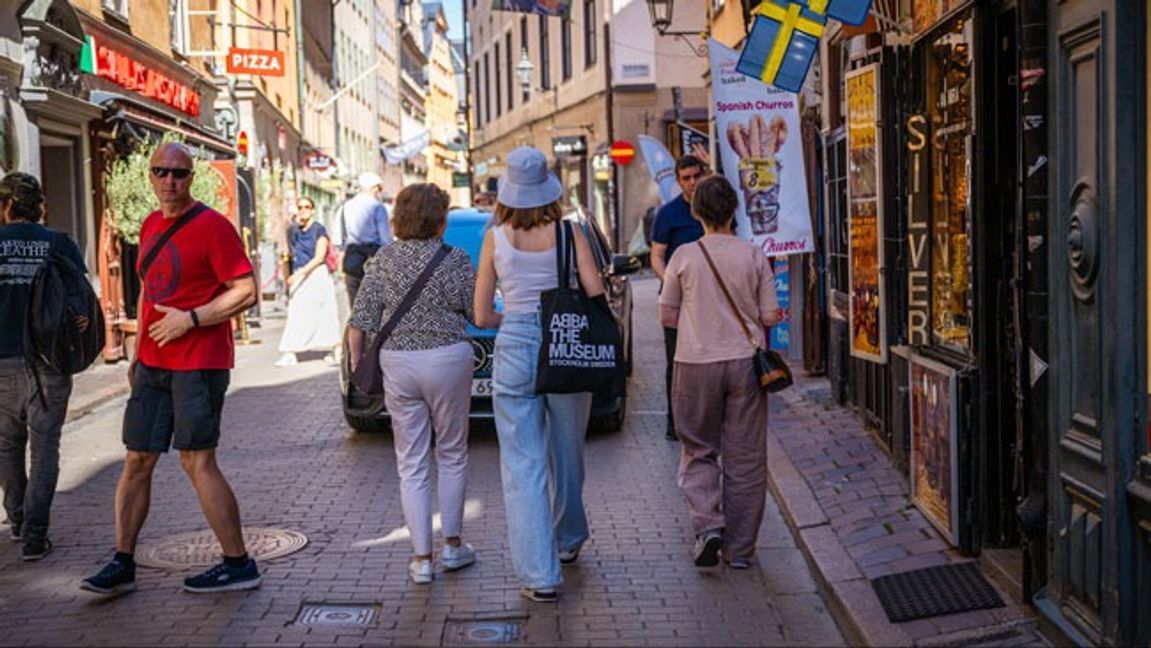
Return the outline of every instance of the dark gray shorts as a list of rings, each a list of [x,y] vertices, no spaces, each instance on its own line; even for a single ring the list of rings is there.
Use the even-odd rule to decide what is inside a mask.
[[[180,450],[198,450],[215,448],[218,444],[222,411],[226,392],[230,381],[230,369],[179,371],[155,368],[138,363],[135,370],[133,388],[127,404],[123,422],[122,440],[128,450],[146,452],[166,452],[171,447]]]

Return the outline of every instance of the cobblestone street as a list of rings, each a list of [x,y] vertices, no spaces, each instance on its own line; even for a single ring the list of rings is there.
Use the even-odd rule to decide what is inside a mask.
[[[240,347],[225,414],[220,461],[239,497],[245,527],[281,528],[306,535],[309,544],[294,554],[262,562],[264,585],[254,592],[195,596],[182,591],[181,579],[193,570],[140,569],[138,592],[116,599],[101,599],[78,589],[80,579],[95,572],[110,557],[113,544],[113,493],[123,454],[119,436],[123,396],[107,402],[65,426],[61,480],[50,533],[56,550],[40,563],[20,563],[18,543],[0,544],[0,645],[476,645],[481,636],[460,633],[461,623],[505,621],[519,634],[505,637],[514,645],[835,645],[844,642],[771,495],[760,539],[760,568],[746,571],[696,569],[691,562],[692,537],[686,507],[674,483],[679,446],[664,440],[663,348],[655,316],[655,280],[641,277],[635,281],[636,367],[625,430],[591,437],[588,443],[586,500],[593,534],[575,566],[567,568],[559,604],[530,603],[519,596],[507,547],[496,438],[490,425],[472,426],[465,538],[478,549],[479,562],[465,571],[438,575],[431,586],[412,585],[405,574],[410,547],[404,528],[390,434],[353,434],[342,419],[335,370],[316,358],[285,369],[273,366],[282,319],[269,318],[253,334],[262,344]],[[148,546],[171,535],[207,529],[193,492],[174,454],[158,465],[150,517],[140,542]],[[309,604],[358,605],[374,612],[365,624],[304,625],[296,620]]]

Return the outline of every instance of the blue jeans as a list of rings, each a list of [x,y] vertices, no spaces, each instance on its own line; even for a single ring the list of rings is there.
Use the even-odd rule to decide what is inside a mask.
[[[15,530],[21,531],[25,540],[38,541],[46,539],[50,518],[50,511],[59,476],[59,445],[72,387],[72,377],[40,366],[38,371],[47,408],[36,391],[35,379],[21,357],[0,358],[0,487],[4,492],[3,504],[9,521]],[[26,451],[30,445],[31,466],[26,465]]]
[[[554,588],[562,582],[558,551],[579,549],[588,538],[588,525],[582,498],[584,476],[583,447],[592,397],[591,393],[538,395],[534,392],[538,355],[542,337],[539,313],[505,315],[496,339],[493,369],[494,410],[500,447],[501,471],[511,554],[516,575],[524,586],[536,589]]]

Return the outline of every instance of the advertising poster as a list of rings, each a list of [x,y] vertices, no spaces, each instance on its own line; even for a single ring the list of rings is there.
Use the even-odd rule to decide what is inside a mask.
[[[736,214],[737,234],[761,247],[767,256],[782,256],[814,251],[801,138],[798,99],[795,94],[773,88],[736,71],[739,53],[713,40],[708,41],[712,77],[717,144],[725,176],[739,195],[739,207]]]
[[[953,545],[958,543],[958,508],[957,439],[956,374],[951,368],[919,356],[913,356],[910,363],[911,407],[911,480],[913,502]]]
[[[552,16],[570,16],[571,0],[492,0],[491,9],[498,11],[507,11],[542,14]]]
[[[789,278],[789,264],[787,258],[776,258],[773,265],[774,281],[778,306],[783,312],[783,319],[770,329],[769,347],[774,350],[783,351],[787,349],[789,344],[790,301]]]
[[[850,280],[849,329],[851,333],[850,355],[880,363],[886,363],[886,349],[884,311],[884,292],[881,276],[883,261],[882,238],[883,225],[879,191],[879,177],[881,165],[877,123],[878,112],[877,63],[850,72],[846,78],[847,115],[848,127],[847,140],[849,163],[848,184],[849,270]]]

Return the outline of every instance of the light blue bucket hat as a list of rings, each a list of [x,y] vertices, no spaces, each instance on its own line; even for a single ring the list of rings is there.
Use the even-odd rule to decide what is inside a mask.
[[[499,179],[497,201],[507,207],[522,209],[538,207],[550,204],[560,199],[563,194],[563,188],[558,179],[549,169],[546,158],[543,153],[534,148],[525,146],[514,149],[507,155],[507,173]]]

